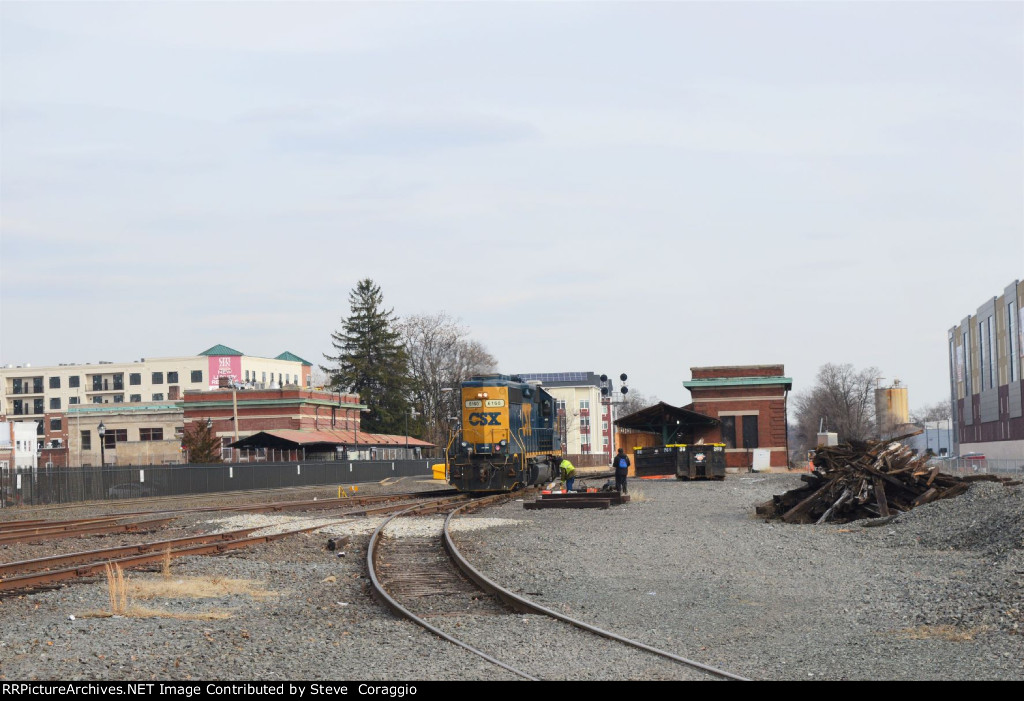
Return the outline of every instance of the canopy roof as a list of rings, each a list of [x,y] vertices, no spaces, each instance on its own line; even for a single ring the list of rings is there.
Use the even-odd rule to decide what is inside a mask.
[[[614,422],[617,427],[660,434],[664,445],[674,442],[695,442],[694,439],[708,429],[720,425],[720,421],[716,418],[685,408],[672,406],[664,402],[659,403],[618,419]]]

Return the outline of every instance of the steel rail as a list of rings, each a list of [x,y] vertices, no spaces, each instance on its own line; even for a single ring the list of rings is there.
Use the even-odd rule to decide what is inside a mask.
[[[388,518],[373,532],[367,551],[367,567],[374,593],[389,607],[395,612],[440,637],[502,668],[528,680],[538,681],[538,679],[499,660],[435,627],[406,608],[386,591],[379,579],[377,578],[375,560],[378,545],[381,541],[384,529],[395,519],[422,509],[422,506],[414,506],[399,512]],[[493,497],[485,497],[482,501]]]
[[[445,520],[443,535],[446,550],[465,575],[474,581],[484,590],[497,596],[508,605],[519,610],[524,609],[555,618],[587,631],[663,657],[725,679],[740,681],[751,681],[751,680],[674,654],[600,628],[545,607],[508,590],[488,578],[468,562],[455,545],[450,532],[450,524],[454,516],[467,507],[459,507],[452,511]]]
[[[12,562],[0,564],[0,579],[13,574],[42,570],[79,563],[109,559],[134,554],[141,554],[160,548],[163,553],[167,548],[180,547],[185,545],[230,540],[234,538],[245,537],[259,528],[248,528],[234,531],[187,537],[93,550]]]
[[[91,576],[111,565],[118,565],[124,568],[132,568],[161,561],[168,556],[168,551],[126,557],[41,573],[28,574],[0,581],[0,595],[29,590],[61,581]],[[292,535],[316,530],[325,526],[320,525],[261,536],[242,537],[225,541],[190,546],[169,552],[170,558],[194,555],[211,555],[268,542]]]
[[[148,530],[173,521],[174,517],[110,525],[87,525],[77,528],[35,529],[0,535],[0,544],[6,544],[78,537],[88,535],[131,532],[141,530]]]

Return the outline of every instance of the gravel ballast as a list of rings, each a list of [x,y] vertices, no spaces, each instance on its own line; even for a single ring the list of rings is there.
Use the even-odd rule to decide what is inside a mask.
[[[1022,488],[979,482],[963,496],[918,507],[886,525],[791,525],[756,517],[754,505],[800,485],[798,474],[730,475],[722,482],[630,479],[631,502],[606,509],[526,510],[518,500],[464,517],[454,536],[464,554],[488,577],[543,605],[683,657],[748,678],[770,680],[1018,680],[1024,678],[1024,497]],[[133,604],[160,612],[160,616],[105,616],[111,607],[105,580],[1,601],[0,674],[6,680],[372,680],[510,680],[518,677],[392,615],[369,594],[365,569],[366,545],[377,519],[332,521],[330,512],[284,515],[275,523],[313,517],[323,530],[216,557],[191,557],[173,561],[169,579],[205,578],[228,583],[227,592],[203,598],[165,594]],[[539,616],[512,613],[499,616],[438,616],[495,655],[514,650],[515,663],[541,679],[699,679],[707,676],[645,653],[624,651],[611,643]],[[192,531],[246,527],[246,515],[215,513],[196,516]],[[401,521],[392,537],[440,530],[441,517]],[[129,584],[165,580],[159,571],[130,571]],[[115,537],[81,540],[71,549],[81,550],[118,544]],[[326,541],[345,536],[351,541],[338,551],[327,551]],[[254,514],[250,527],[275,527],[274,519]],[[13,560],[34,556],[20,545]],[[250,593],[231,580],[245,580],[255,591]],[[419,488],[436,489],[428,479]]]

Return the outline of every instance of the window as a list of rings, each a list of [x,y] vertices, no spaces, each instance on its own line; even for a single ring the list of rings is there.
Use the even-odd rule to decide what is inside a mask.
[[[566,407],[566,401],[564,400],[558,399],[560,400],[556,400],[556,410],[564,411]]]
[[[988,330],[988,349],[989,355],[988,359],[989,375],[989,388],[991,389],[996,386],[995,378],[994,347],[994,328],[993,317],[989,316],[987,324]]]
[[[736,433],[735,416],[721,416],[721,441],[725,444],[727,449],[735,448],[736,440]]]
[[[105,449],[106,448],[116,448],[116,442],[127,442],[127,429],[106,429],[103,439]]]
[[[978,360],[979,374],[979,391],[985,390],[986,381],[986,375],[985,366],[987,358],[986,347],[986,341],[987,335],[985,329],[985,322],[982,318],[978,320],[979,330],[979,356]]]
[[[49,388],[54,389],[59,389],[61,385],[59,376],[49,377]]]
[[[244,376],[244,382],[248,383],[250,380],[250,371],[246,369]]]
[[[267,373],[265,371],[263,372],[262,373],[262,378],[261,382],[264,383],[266,383],[267,377],[266,378]]]
[[[116,373],[113,377],[113,390],[124,390],[124,373]]]
[[[141,373],[131,373],[129,376],[129,384],[134,386],[135,385],[141,385]]]
[[[61,403],[60,398],[51,398],[49,402],[49,407],[51,410],[55,409],[59,410],[61,407]]]
[[[175,371],[173,372],[167,372],[167,381],[169,384],[178,383],[178,379],[179,373]]]
[[[589,410],[589,400],[580,400],[579,403],[579,408],[581,411],[584,410]]]
[[[81,438],[81,448],[84,450],[91,450],[91,432],[87,430],[83,430],[80,432]]]
[[[92,403],[97,404],[102,404],[104,399],[100,396],[94,396],[92,399]]]
[[[1009,344],[1008,348],[1009,352],[1008,362],[1009,368],[1009,382],[1015,382],[1019,375],[1019,350],[1015,344],[1015,340],[1017,332],[1017,325],[1016,302],[1012,301],[1007,304],[1008,316],[1008,334]]]
[[[743,415],[742,420],[743,448],[748,450],[759,447],[758,436],[758,416],[754,415]]]
[[[62,419],[58,418],[51,418],[50,421],[50,431],[62,431]]]
[[[37,377],[33,379],[33,393],[43,393],[43,377]]]
[[[33,400],[33,414],[44,414],[44,399],[40,398]]]
[[[163,440],[163,433],[162,428],[140,428],[140,441],[156,441]]]
[[[163,372],[152,372],[152,384],[163,384],[164,380],[163,379]]]
[[[68,386],[71,388],[76,388],[80,386],[80,376],[70,376],[68,379]]]
[[[609,425],[607,421],[602,421],[602,432],[607,432],[609,427]]]
[[[202,383],[202,370],[192,370],[191,373],[191,383]]]
[[[135,403],[141,403],[142,399],[141,398],[141,394],[131,394],[130,397],[130,402]]]
[[[963,343],[965,359],[965,388],[966,396],[972,395],[972,374],[970,329],[968,328],[963,331]]]
[[[609,440],[608,436],[603,436],[602,439],[602,443],[605,447],[609,445]]]
[[[163,401],[164,397],[163,393],[154,393],[152,396],[152,401]]]
[[[76,396],[72,397],[69,397],[68,402],[69,405],[76,405],[80,403],[80,398]]]
[[[123,403],[124,401],[124,395],[122,394],[114,394],[113,397],[112,401],[115,403]]]

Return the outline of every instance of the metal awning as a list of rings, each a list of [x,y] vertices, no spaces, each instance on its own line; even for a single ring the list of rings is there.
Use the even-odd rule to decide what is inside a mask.
[[[659,403],[614,421],[615,426],[662,435],[662,445],[677,443],[693,443],[707,429],[720,425],[720,421],[716,418],[685,408],[673,406],[664,402]]]

